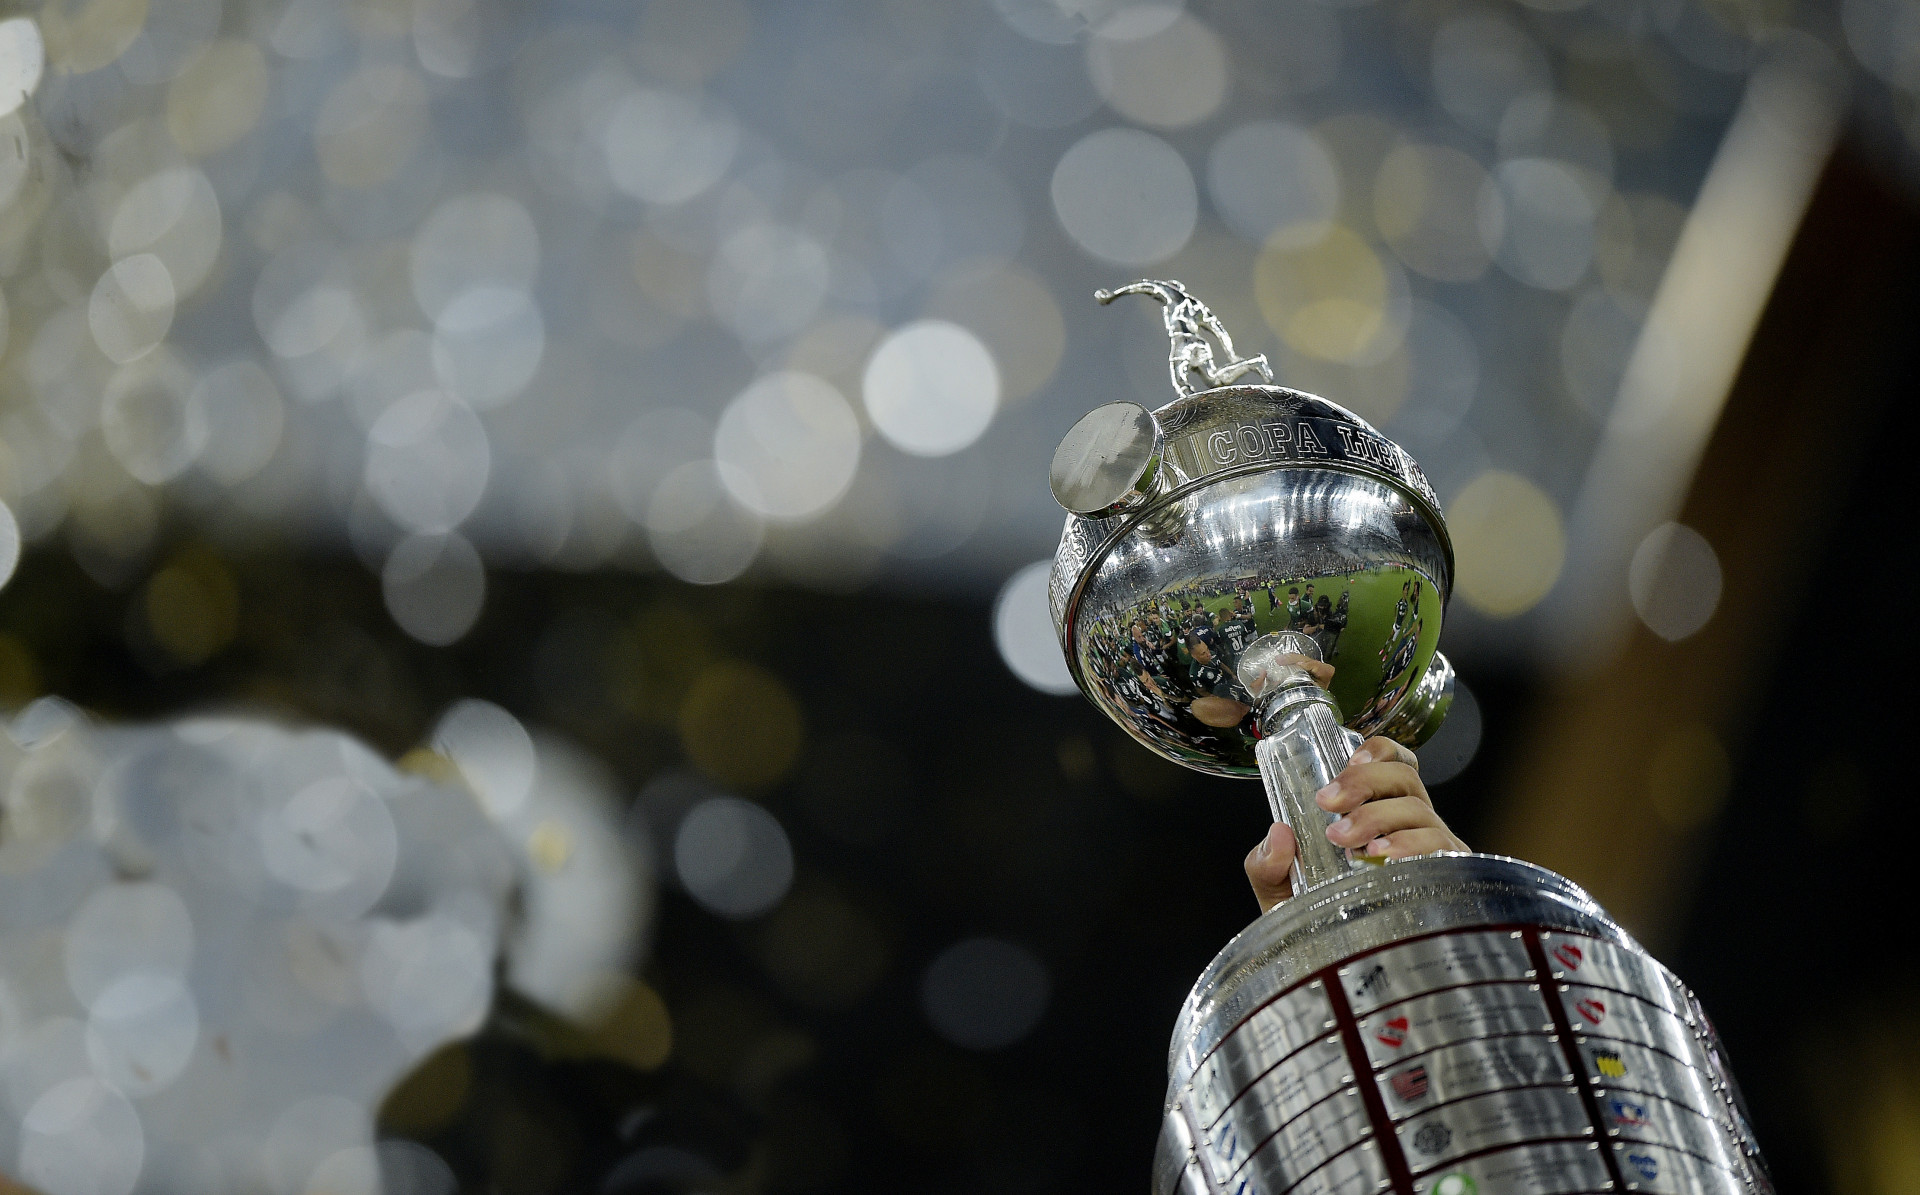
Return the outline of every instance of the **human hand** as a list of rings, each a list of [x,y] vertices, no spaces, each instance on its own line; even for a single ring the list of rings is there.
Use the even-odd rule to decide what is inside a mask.
[[[1315,795],[1320,809],[1343,815],[1325,829],[1329,842],[1376,857],[1398,859],[1440,851],[1470,849],[1440,819],[1418,774],[1418,760],[1411,750],[1383,736],[1366,740],[1333,781]],[[1244,868],[1263,913],[1292,895],[1290,871],[1296,848],[1292,830],[1277,822],[1245,859]]]
[[[1262,840],[1248,854],[1244,862],[1244,868],[1262,913],[1292,896],[1291,870],[1297,849],[1293,831],[1282,822],[1276,821]]]

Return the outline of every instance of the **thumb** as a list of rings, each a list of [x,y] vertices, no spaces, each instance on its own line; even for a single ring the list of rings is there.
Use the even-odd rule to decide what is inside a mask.
[[[1296,845],[1293,833],[1284,823],[1274,822],[1266,836],[1249,853],[1244,862],[1244,868],[1262,912],[1266,912],[1292,895],[1290,870],[1295,857]]]

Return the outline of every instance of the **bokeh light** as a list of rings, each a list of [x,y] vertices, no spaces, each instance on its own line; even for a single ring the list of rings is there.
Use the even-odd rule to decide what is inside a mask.
[[[1591,11],[1409,13],[1384,37],[1364,7],[1015,0],[958,8],[907,3],[805,34],[738,2],[662,0],[620,11],[537,14],[491,0],[421,0],[404,11],[303,2],[240,22],[213,0],[94,0],[0,20],[0,240],[11,266],[0,294],[0,441],[11,459],[0,489],[29,545],[60,534],[101,578],[131,571],[177,509],[225,526],[288,520],[346,541],[376,570],[405,536],[457,529],[485,566],[619,561],[713,584],[751,570],[845,588],[936,572],[986,579],[1045,547],[1046,495],[956,474],[933,462],[990,432],[997,443],[1042,443],[1058,431],[1053,389],[1096,373],[1147,326],[1094,318],[1074,295],[1163,263],[1212,298],[1243,337],[1256,304],[1280,344],[1263,348],[1290,380],[1393,426],[1438,476],[1496,467],[1531,476],[1603,414],[1736,86],[1770,23],[1670,14],[1640,33],[1594,33]],[[842,488],[844,437],[816,461],[750,452],[721,417],[758,377],[810,373],[855,403],[855,419],[910,460],[863,445]],[[1854,0],[1839,30],[1875,86],[1912,93],[1899,6]],[[1485,395],[1573,394],[1574,403],[1491,401],[1420,381],[1465,340]],[[888,339],[931,320],[962,329],[986,350],[981,354]],[[937,377],[871,392],[862,367],[926,359]],[[1465,337],[1420,332],[1410,312],[1425,301]],[[1564,334],[1511,336],[1538,312]],[[369,466],[356,493],[341,464],[356,454]],[[465,405],[414,420],[429,404],[425,391]]]
[[[415,533],[395,544],[382,569],[382,586],[388,612],[403,630],[423,643],[442,646],[462,638],[480,616],[485,594],[485,571],[473,545],[456,533]]]
[[[785,372],[764,376],[730,402],[716,427],[713,452],[724,483],[735,500],[769,518],[800,519],[819,514],[837,500],[850,484],[858,465],[862,437],[858,421],[840,392],[823,380],[804,373]]]
[[[1544,598],[1558,578],[1567,551],[1564,524],[1557,504],[1537,485],[1519,474],[1491,468],[1472,480],[1448,504],[1448,522],[1455,548],[1458,576],[1455,592],[1475,609],[1494,618],[1510,618],[1526,612]]]
[[[715,797],[702,802],[685,815],[674,840],[673,859],[682,886],[707,910],[730,920],[746,920],[764,915],[785,897],[793,878],[793,853],[786,835],[776,818],[759,806],[735,797]]]
[[[992,354],[970,330],[943,320],[923,320],[896,329],[881,342],[869,360],[862,379],[862,392],[868,414],[881,434],[902,451],[922,457],[948,456],[976,442],[992,420],[1000,399],[999,372]]]
[[[710,458],[685,463],[663,476],[646,503],[645,521],[651,547],[663,566],[674,575],[695,584],[713,585],[734,579],[747,569],[759,551],[764,531],[761,519],[734,499],[718,466]]]
[[[1208,191],[1223,220],[1242,238],[1259,244],[1277,238],[1281,244],[1308,245],[1325,235],[1340,209],[1340,177],[1335,162],[1311,132],[1283,122],[1259,121],[1240,126],[1219,137],[1209,154],[1207,168]]]
[[[1097,91],[1116,112],[1137,123],[1160,128],[1184,128],[1214,115],[1226,97],[1228,79],[1226,53],[1219,37],[1202,22],[1172,6],[1140,4],[1117,11],[1087,43],[1087,69]]]
[[[1699,632],[1711,619],[1722,595],[1723,575],[1719,560],[1710,543],[1696,529],[1669,521],[1650,531],[1637,547],[1628,566],[1628,590],[1634,609],[1644,624],[1663,640],[1679,641]]]
[[[470,797],[394,770],[360,743],[332,731],[290,731],[258,720],[202,719],[142,728],[95,728],[57,699],[42,699],[0,729],[0,791],[8,792],[9,834],[0,849],[0,1031],[0,1128],[17,1147],[7,1171],[47,1194],[220,1189],[243,1173],[276,1190],[376,1190],[381,1172],[438,1174],[427,1157],[375,1154],[372,1106],[412,1059],[476,1028],[494,999],[494,969],[515,867]],[[137,858],[142,878],[120,878],[112,861]]]
[[[1072,240],[1095,259],[1121,266],[1142,266],[1163,261],[1181,249],[1193,233],[1198,214],[1196,185],[1185,161],[1169,144],[1148,133],[1117,127],[1086,135],[1062,156],[1052,175],[1051,196],[1055,215]]]
[[[1399,269],[1376,252],[1358,234],[1342,226],[1332,226],[1323,238],[1298,247],[1283,232],[1266,246],[1255,264],[1255,292],[1269,326],[1290,348],[1318,360],[1344,362],[1377,361],[1399,346],[1408,316],[1410,293]]]
[[[1029,565],[1014,573],[1003,585],[993,607],[993,628],[995,643],[1006,666],[1025,683],[1039,691],[1052,694],[1069,694],[1078,691],[1055,635],[1048,597],[1052,560],[1042,560]]]
[[[1046,967],[1029,949],[1002,939],[982,937],[963,940],[945,950],[928,964],[921,981],[921,1007],[938,1033],[955,1044],[973,1050],[998,1050],[1013,1045],[1031,1033],[1046,1011],[1051,982]]]
[[[0,116],[10,115],[29,99],[38,87],[45,64],[45,50],[39,27],[32,18],[14,17],[0,22]]]

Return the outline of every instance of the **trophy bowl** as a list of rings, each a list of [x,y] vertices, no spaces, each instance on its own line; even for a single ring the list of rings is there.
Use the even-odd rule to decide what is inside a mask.
[[[1052,616],[1071,670],[1082,691],[1138,741],[1174,762],[1223,776],[1255,776],[1256,715],[1241,663],[1257,640],[1288,631],[1307,637],[1332,672],[1327,684],[1344,726],[1364,736],[1385,732],[1415,747],[1437,728],[1451,695],[1451,669],[1434,654],[1454,573],[1451,546],[1432,489],[1413,460],[1361,418],[1325,399],[1273,385],[1230,385],[1187,393],[1151,414],[1133,403],[1111,403],[1090,413],[1069,432],[1053,462],[1053,489],[1070,513],[1051,576]]]

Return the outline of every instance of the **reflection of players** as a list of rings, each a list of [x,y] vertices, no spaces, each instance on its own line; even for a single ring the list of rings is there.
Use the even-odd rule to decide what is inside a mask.
[[[1326,621],[1326,639],[1321,643],[1323,658],[1330,661],[1334,659],[1340,637],[1348,623],[1351,588],[1343,591],[1338,603]]]
[[[1412,666],[1417,651],[1419,639],[1424,625],[1423,616],[1415,615],[1406,637],[1398,644],[1386,665],[1386,677],[1390,679],[1398,676]]]
[[[1250,697],[1227,667],[1217,659],[1204,638],[1196,631],[1188,635],[1187,646],[1192,659],[1191,678],[1196,695],[1188,708],[1195,718],[1206,725],[1217,728],[1236,727],[1249,713],[1251,705]]]
[[[1398,641],[1406,625],[1411,607],[1410,600],[1411,582],[1403,582],[1400,597],[1396,606],[1395,618],[1386,638],[1386,644],[1380,649],[1380,656],[1383,662],[1388,658]]]
[[[1235,660],[1258,635],[1250,602],[1233,612],[1233,617],[1220,628],[1231,657]]]

